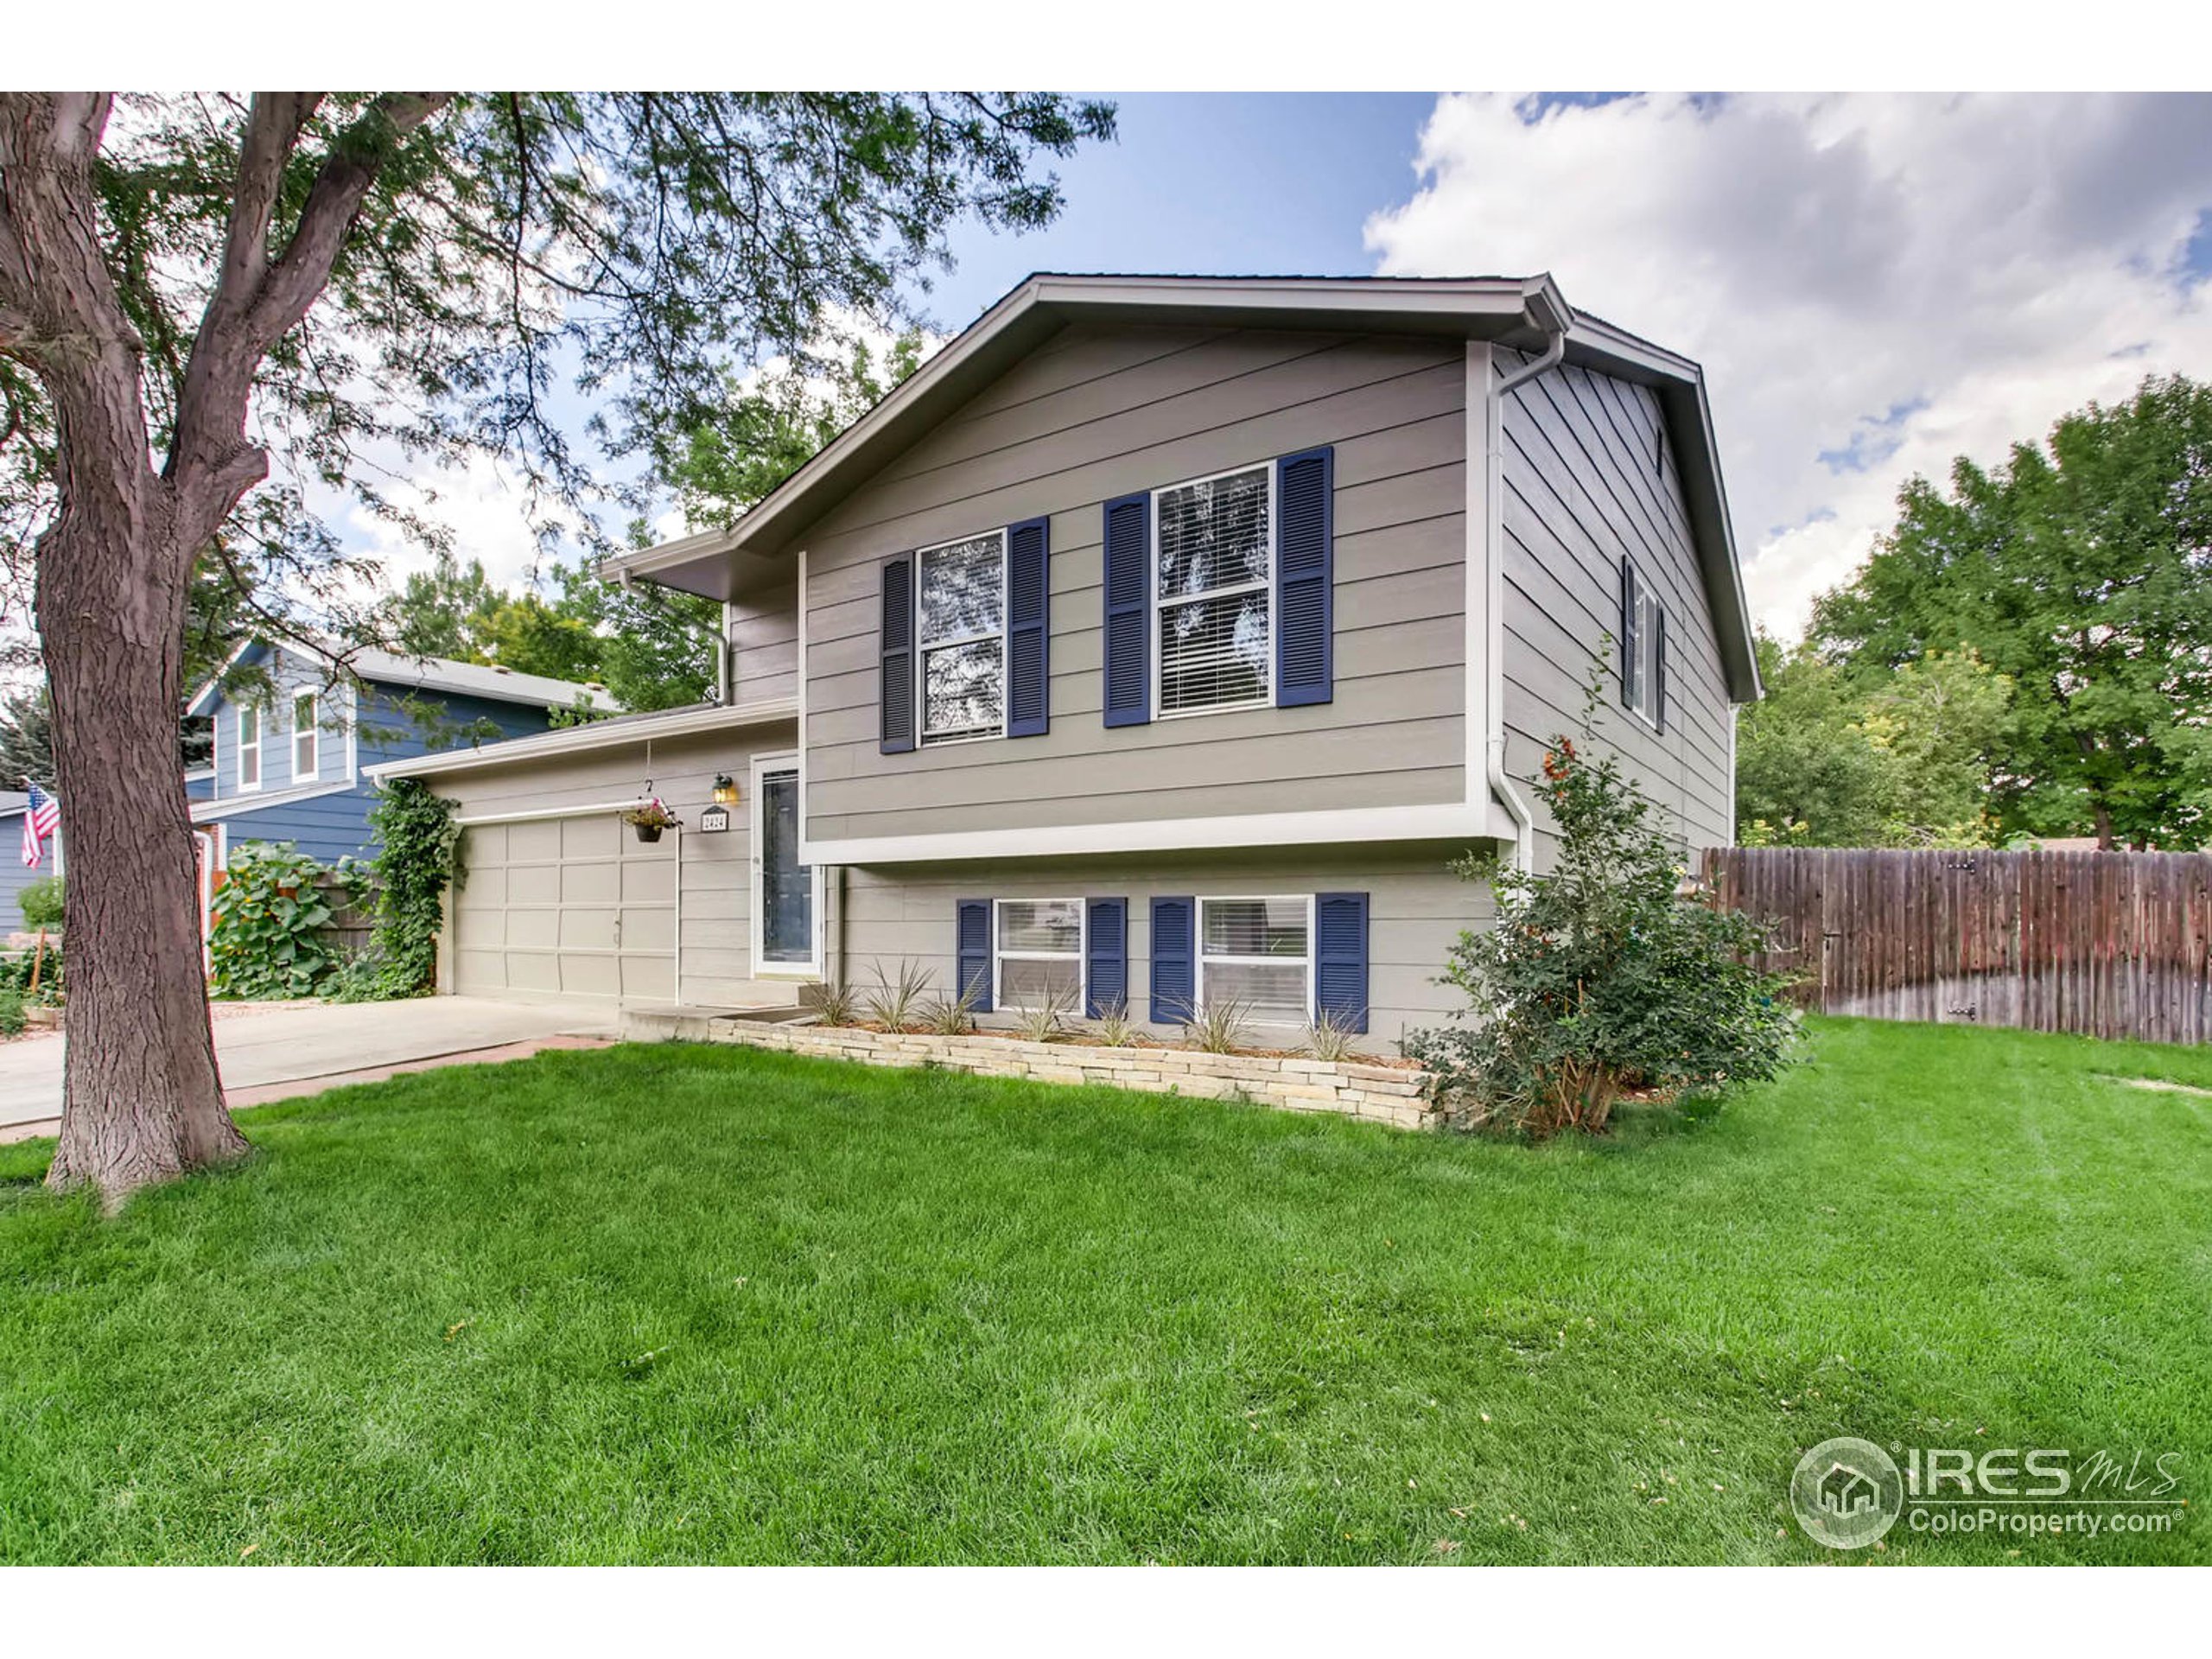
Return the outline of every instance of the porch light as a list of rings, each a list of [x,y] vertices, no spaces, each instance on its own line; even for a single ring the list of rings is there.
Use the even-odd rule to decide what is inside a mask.
[[[715,804],[726,805],[734,804],[738,798],[738,789],[731,776],[726,773],[718,773],[714,779],[711,798]]]

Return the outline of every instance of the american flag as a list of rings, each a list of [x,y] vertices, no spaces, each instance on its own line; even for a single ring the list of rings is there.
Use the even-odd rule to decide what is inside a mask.
[[[30,782],[23,822],[22,861],[26,868],[36,869],[43,861],[46,841],[56,834],[60,822],[59,801]]]

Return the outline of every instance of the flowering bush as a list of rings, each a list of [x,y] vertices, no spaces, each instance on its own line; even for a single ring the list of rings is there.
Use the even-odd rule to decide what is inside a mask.
[[[1497,899],[1493,927],[1459,936],[1442,980],[1466,993],[1471,1006],[1454,1026],[1412,1033],[1404,1050],[1438,1078],[1438,1093],[1461,1123],[1511,1128],[1539,1138],[1567,1129],[1602,1132],[1624,1093],[1649,1090],[1671,1098],[1772,1076],[1789,1062],[1797,1024],[1781,978],[1753,969],[1748,959],[1764,944],[1764,925],[1685,887],[1674,847],[1647,823],[1648,810],[1611,757],[1593,763],[1562,735],[1545,755],[1543,791],[1561,839],[1555,868],[1542,876],[1499,868],[1495,854],[1462,860],[1460,874],[1491,882]]]

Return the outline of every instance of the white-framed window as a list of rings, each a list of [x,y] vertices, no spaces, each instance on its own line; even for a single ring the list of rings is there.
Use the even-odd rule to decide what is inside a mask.
[[[1006,727],[1006,535],[1002,530],[920,550],[917,557],[917,653],[920,741],[926,746],[1002,736]]]
[[[1199,1004],[1236,1001],[1248,1006],[1254,1024],[1304,1026],[1311,1020],[1313,1003],[1313,899],[1309,895],[1199,898],[1196,995]]]
[[[1643,721],[1656,728],[1660,724],[1658,655],[1663,632],[1663,605],[1643,583],[1640,571],[1637,577],[1634,605],[1633,679],[1630,708]]]
[[[1264,706],[1273,701],[1273,608],[1276,514],[1274,466],[1262,464],[1160,488],[1153,492],[1154,704],[1155,717]]]
[[[238,787],[241,792],[259,790],[262,782],[261,759],[262,714],[258,706],[242,702],[237,709]]]
[[[311,781],[317,777],[319,767],[319,699],[314,691],[296,693],[292,704],[293,781],[297,782]]]
[[[993,933],[995,1007],[1001,1008],[1043,1007],[1055,1000],[1079,1012],[1084,995],[1085,904],[1081,899],[995,900]]]

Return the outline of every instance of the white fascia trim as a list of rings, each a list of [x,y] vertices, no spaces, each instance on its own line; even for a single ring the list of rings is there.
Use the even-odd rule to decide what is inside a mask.
[[[533,822],[617,813],[640,808],[651,804],[649,798],[638,797],[614,800],[584,803],[529,810],[456,815],[453,822],[462,827]]]
[[[1364,278],[1172,278],[1039,274],[1016,287],[728,530],[709,532],[601,563],[601,577],[638,576],[741,547],[806,499],[814,480],[834,470],[915,400],[922,398],[1029,311],[1043,304],[1071,317],[1087,310],[1173,309],[1209,303],[1252,313],[1370,312],[1381,300],[1401,316],[1493,317],[1532,309],[1572,315],[1548,273],[1528,278],[1418,279]]]
[[[527,737],[377,764],[361,769],[365,776],[380,784],[392,778],[429,776],[642,743],[648,741],[750,726],[779,724],[797,718],[797,701],[784,699],[735,707],[715,707],[677,712],[664,720],[595,722]]]
[[[192,803],[191,821],[195,823],[219,821],[234,816],[279,807],[308,800],[349,792],[353,785],[341,780],[304,789],[258,792]]]
[[[196,718],[211,712],[206,705],[219,689],[224,677],[247,650],[264,643],[250,635],[234,647],[214,674],[200,686],[188,701],[184,712],[187,717]]]
[[[836,840],[801,841],[800,857],[806,864],[853,866],[1143,852],[1165,852],[1385,842],[1510,840],[1515,829],[1502,810],[1483,804],[1453,803],[1395,807],[1054,826],[1039,828]]]

